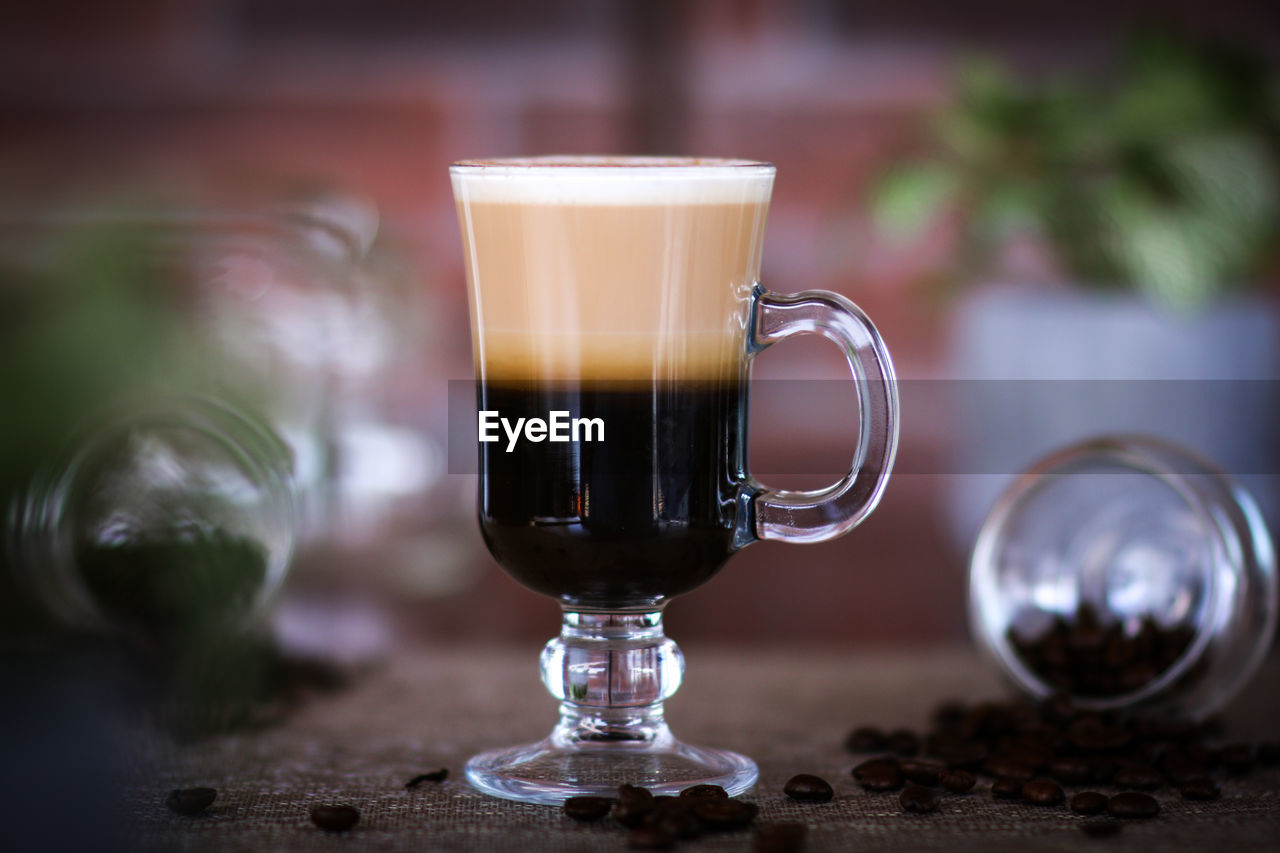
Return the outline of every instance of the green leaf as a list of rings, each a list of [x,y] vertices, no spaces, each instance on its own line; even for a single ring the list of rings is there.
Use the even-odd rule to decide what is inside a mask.
[[[1082,282],[1135,288],[1166,304],[1189,308],[1256,277],[1271,255],[1280,222],[1280,89],[1259,57],[1155,31],[1146,31],[1127,42],[1115,75],[1103,82],[1065,73],[1046,79],[1019,74],[994,57],[969,58],[956,68],[954,99],[933,117],[929,128],[943,155],[939,162],[896,169],[875,187],[871,207],[879,230],[901,241],[917,237],[948,209],[965,214],[955,265],[972,278],[1007,239],[1033,230],[1047,238],[1070,274]]]
[[[871,209],[875,227],[896,242],[908,242],[919,238],[942,213],[957,200],[961,186],[961,179],[958,173],[942,164],[935,163],[901,167],[887,174],[872,190]]]
[[[1157,302],[1178,310],[1192,310],[1202,305],[1218,294],[1229,283],[1225,277],[1239,261],[1240,250],[1213,219],[1150,209],[1144,214],[1118,219],[1112,223],[1111,236],[1118,263],[1134,286]]]
[[[1176,140],[1169,146],[1166,154],[1171,171],[1183,190],[1188,203],[1241,232],[1261,231],[1264,237],[1271,232],[1280,194],[1280,181],[1264,139],[1251,134],[1229,132],[1203,135]]]
[[[993,185],[983,201],[978,205],[973,217],[973,225],[979,238],[985,242],[993,244],[1030,232],[1042,231],[1044,198],[1040,188],[1029,181],[1008,181]]]
[[[1130,43],[1126,52],[1122,75],[1114,91],[1111,120],[1118,137],[1127,140],[1158,140],[1171,135],[1197,131],[1221,122],[1221,99],[1215,89],[1214,81],[1194,51],[1181,41],[1159,34],[1147,34]]]
[[[1002,109],[1021,95],[1021,90],[1014,76],[1005,64],[990,56],[976,55],[963,58],[959,65],[957,75],[961,100],[975,110]]]

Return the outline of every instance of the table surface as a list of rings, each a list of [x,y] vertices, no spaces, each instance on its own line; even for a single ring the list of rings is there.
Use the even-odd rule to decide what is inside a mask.
[[[429,648],[402,652],[348,690],[311,701],[280,726],[183,745],[144,736],[131,751],[138,771],[127,792],[133,825],[131,840],[138,849],[227,851],[366,849],[625,851],[625,832],[610,821],[590,826],[571,822],[556,808],[496,800],[472,791],[460,774],[467,756],[484,749],[539,739],[555,721],[555,704],[537,680],[536,649]],[[938,813],[922,816],[902,814],[895,796],[861,791],[848,774],[855,759],[840,747],[847,730],[858,724],[922,727],[941,699],[989,699],[1003,695],[996,674],[968,650],[901,652],[732,651],[690,648],[685,684],[667,707],[676,735],[692,742],[735,749],[757,759],[761,780],[747,797],[761,806],[757,822],[799,821],[809,826],[807,850],[1071,850],[1095,846],[1110,850],[1280,849],[1280,768],[1225,782],[1221,801],[1186,803],[1168,788],[1156,793],[1163,812],[1156,820],[1127,822],[1119,837],[1095,840],[1078,831],[1082,819],[1067,810],[993,801],[983,781],[969,796],[946,796]],[[1225,714],[1230,737],[1276,737],[1280,666],[1273,660]],[[361,823],[346,835],[326,834],[310,824],[307,813],[315,803],[349,802],[361,809]],[[198,785],[218,788],[219,797],[210,811],[193,819],[173,815],[162,804],[168,789]],[[818,773],[834,783],[837,798],[826,805],[793,802],[780,793],[785,779],[798,772]],[[681,850],[749,850],[750,833],[732,833],[680,843]],[[442,766],[450,770],[448,781],[405,790],[406,780]]]

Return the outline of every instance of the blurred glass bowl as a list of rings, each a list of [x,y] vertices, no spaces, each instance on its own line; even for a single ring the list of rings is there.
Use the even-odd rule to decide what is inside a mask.
[[[1143,436],[1110,436],[1076,444],[1033,465],[999,498],[982,527],[971,559],[969,598],[971,624],[981,643],[1016,685],[1037,698],[1064,690],[1081,706],[1098,709],[1139,707],[1152,711],[1204,717],[1226,704],[1256,670],[1271,642],[1277,615],[1277,582],[1273,544],[1254,499],[1209,462],[1178,446]]]
[[[128,635],[159,642],[209,631],[235,632],[250,626],[286,575],[294,543],[295,507],[288,449],[266,426],[224,403],[206,398],[173,398],[138,403],[86,429],[70,454],[33,483],[14,512],[22,576],[53,615],[69,627]]]

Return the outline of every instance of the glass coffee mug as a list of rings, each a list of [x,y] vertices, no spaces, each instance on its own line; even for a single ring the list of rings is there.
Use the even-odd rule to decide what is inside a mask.
[[[816,543],[845,534],[872,512],[887,485],[898,441],[898,404],[891,358],[873,325],[851,301],[828,292],[775,295],[758,284],[763,233],[775,168],[764,162],[705,159],[558,157],[459,162],[450,168],[466,260],[479,405],[479,518],[484,540],[498,563],[519,582],[561,601],[563,632],[542,651],[542,679],[561,704],[561,720],[547,739],[477,756],[466,765],[467,778],[477,789],[504,798],[556,804],[574,795],[612,793],[624,782],[669,795],[696,784],[718,784],[734,796],[753,785],[758,772],[752,760],[732,752],[687,745],[675,739],[664,720],[663,704],[682,682],[683,655],[663,633],[662,610],[671,598],[705,583],[736,550],[761,539]],[[845,352],[857,389],[860,415],[852,469],[834,485],[813,492],[767,489],[747,473],[747,401],[751,359],[770,344],[796,334],[822,334]]]

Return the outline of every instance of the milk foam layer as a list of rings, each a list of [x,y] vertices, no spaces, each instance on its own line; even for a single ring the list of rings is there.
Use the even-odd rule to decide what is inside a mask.
[[[477,369],[482,379],[525,381],[552,380],[704,380],[737,377],[742,369],[750,292],[759,276],[761,243],[774,171],[771,165],[744,161],[564,157],[463,163],[451,169],[465,251]]]
[[[460,202],[502,202],[528,204],[590,204],[595,205],[768,203],[775,171],[771,164],[746,160],[688,158],[551,156],[547,157],[460,161],[450,169],[455,198]]]

